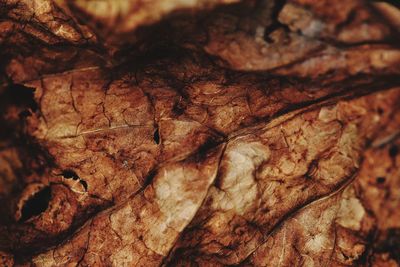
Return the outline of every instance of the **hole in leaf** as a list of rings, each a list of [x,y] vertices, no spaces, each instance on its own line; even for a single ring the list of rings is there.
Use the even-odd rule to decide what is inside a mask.
[[[276,30],[280,28],[284,28],[288,29],[287,25],[281,23],[278,19],[279,14],[283,8],[286,3],[286,1],[279,1],[281,2],[276,2],[273,7],[271,15],[272,21],[272,23],[265,28],[264,33],[264,40],[268,43],[274,43],[274,41],[269,35]],[[261,5],[270,5],[265,3],[261,3]],[[260,7],[261,9],[266,7]]]
[[[6,93],[3,97],[10,99],[11,103],[13,103],[18,106],[20,106],[29,107],[34,113],[38,108],[38,106],[34,98],[34,95],[35,89],[18,84],[12,84],[12,85],[8,87]]]
[[[64,170],[61,174],[64,178],[69,179],[78,180],[80,179],[78,175],[76,174],[77,173],[71,170]]]
[[[382,184],[386,181],[385,177],[378,177],[377,176],[376,181],[378,184]]]
[[[154,133],[153,138],[156,144],[159,144],[160,142],[160,140],[159,129],[157,128]]]
[[[49,202],[51,198],[51,187],[47,186],[34,194],[33,196],[26,201],[22,209],[20,221],[25,221],[45,211],[48,207]]]
[[[389,155],[390,157],[395,158],[399,151],[398,147],[396,145],[392,145],[389,149]]]
[[[88,185],[86,181],[82,180],[78,181],[81,183],[85,190],[86,192],[88,188]]]

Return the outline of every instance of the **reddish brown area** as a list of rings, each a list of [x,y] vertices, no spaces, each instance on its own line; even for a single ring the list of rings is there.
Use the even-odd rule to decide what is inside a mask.
[[[126,1],[0,0],[0,265],[9,266],[334,266],[400,266],[400,240],[400,87],[399,8],[389,3],[360,0],[341,1],[291,0],[281,2],[264,0]]]

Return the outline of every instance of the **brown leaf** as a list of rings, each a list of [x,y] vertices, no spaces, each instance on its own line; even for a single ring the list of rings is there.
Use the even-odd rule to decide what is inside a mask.
[[[286,1],[247,0],[159,1],[128,1],[0,0],[0,179],[0,266],[220,266],[399,266],[400,229],[398,168],[400,157],[400,89],[399,8],[394,4],[361,0],[339,1],[290,0]]]

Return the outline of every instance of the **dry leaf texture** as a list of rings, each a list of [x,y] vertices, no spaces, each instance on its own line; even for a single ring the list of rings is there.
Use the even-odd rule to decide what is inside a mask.
[[[260,0],[0,0],[0,201],[0,266],[394,266],[400,266],[400,8],[396,1]]]

